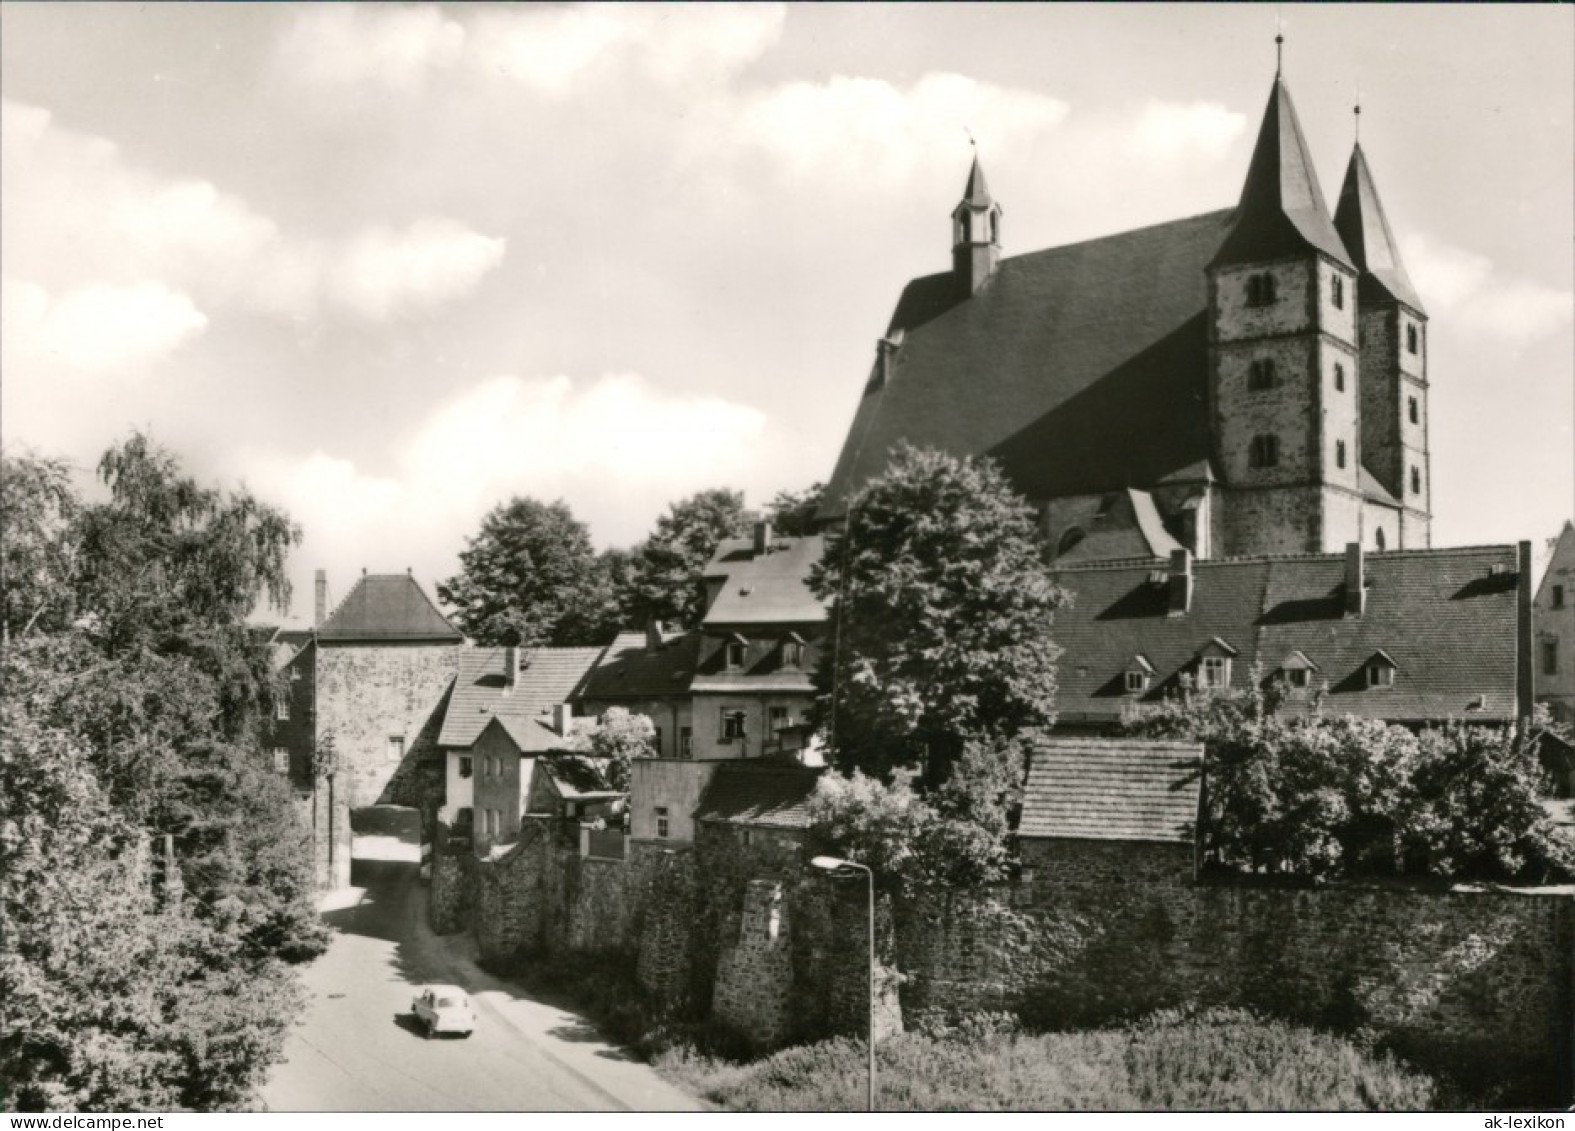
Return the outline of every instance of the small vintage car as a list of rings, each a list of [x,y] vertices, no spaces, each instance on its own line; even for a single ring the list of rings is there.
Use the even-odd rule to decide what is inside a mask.
[[[429,1038],[444,1033],[455,1033],[467,1037],[474,1031],[476,1017],[474,1009],[465,991],[454,985],[434,985],[425,988],[412,1002],[412,1012],[417,1023],[421,1025]]]

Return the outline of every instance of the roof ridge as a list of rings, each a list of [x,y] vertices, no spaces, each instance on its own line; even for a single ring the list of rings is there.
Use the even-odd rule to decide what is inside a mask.
[[[1473,545],[1446,547],[1420,547],[1379,551],[1368,549],[1364,550],[1369,564],[1397,558],[1461,556],[1491,552],[1518,552],[1516,543],[1485,543]],[[1298,561],[1343,561],[1344,550],[1323,552],[1247,555],[1210,558],[1193,558],[1193,568]],[[1166,569],[1169,564],[1161,559],[1133,558],[1121,558],[1079,562],[1049,566],[1051,573],[1094,571],[1111,568],[1159,568],[1154,564],[1162,561]]]

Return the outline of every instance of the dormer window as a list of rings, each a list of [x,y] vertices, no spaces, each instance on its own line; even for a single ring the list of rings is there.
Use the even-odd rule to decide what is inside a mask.
[[[802,668],[804,655],[805,641],[795,633],[789,633],[782,644],[782,667],[796,669]]]
[[[734,635],[725,643],[725,665],[728,670],[741,670],[745,665],[747,657],[748,640],[740,635]]]
[[[1247,306],[1265,306],[1276,302],[1276,289],[1274,276],[1267,274],[1256,274],[1249,277],[1247,281]]]
[[[1216,636],[1200,651],[1198,665],[1198,687],[1209,689],[1224,689],[1229,687],[1231,680],[1232,659],[1237,655],[1237,650]]]
[[[1125,693],[1131,695],[1142,694],[1149,689],[1155,669],[1143,654],[1136,654],[1123,673],[1123,684]]]
[[[1278,385],[1276,368],[1274,360],[1270,358],[1262,358],[1254,360],[1249,366],[1248,383],[1249,391],[1266,391],[1274,388]]]
[[[1293,690],[1305,690],[1311,685],[1313,674],[1318,671],[1317,665],[1301,651],[1297,650],[1289,654],[1282,662],[1279,669],[1279,675],[1287,687]]]
[[[1394,687],[1397,666],[1394,660],[1386,653],[1380,650],[1366,664],[1366,684],[1369,689]]]

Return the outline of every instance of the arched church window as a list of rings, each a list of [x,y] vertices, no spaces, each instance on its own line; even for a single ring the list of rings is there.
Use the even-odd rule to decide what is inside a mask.
[[[1081,527],[1073,526],[1068,529],[1061,537],[1058,544],[1058,556],[1067,554],[1085,539],[1086,533]]]
[[[1268,274],[1256,274],[1249,277],[1247,281],[1247,305],[1252,306],[1262,306],[1272,304],[1276,297],[1275,281],[1273,276]]]
[[[1278,441],[1275,435],[1259,435],[1252,438],[1249,449],[1249,464],[1255,468],[1265,468],[1277,466],[1278,461]]]
[[[1272,358],[1261,358],[1253,361],[1249,366],[1248,387],[1250,391],[1264,391],[1272,389],[1278,384],[1275,362]]]

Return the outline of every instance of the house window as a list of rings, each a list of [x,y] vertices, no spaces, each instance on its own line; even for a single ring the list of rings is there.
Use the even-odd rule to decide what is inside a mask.
[[[1345,387],[1345,369],[1342,363],[1336,363],[1334,366],[1334,386],[1336,391],[1344,391]]]
[[[290,703],[288,697],[281,697],[276,701],[275,708],[275,717],[277,721],[288,721],[290,718]]]
[[[1294,689],[1304,689],[1308,687],[1310,680],[1310,671],[1305,668],[1292,668],[1285,670],[1284,675],[1288,686]]]
[[[1333,307],[1337,309],[1343,309],[1344,303],[1344,281],[1342,277],[1335,274],[1332,278],[1331,299]]]
[[[1278,443],[1277,436],[1271,435],[1259,435],[1252,438],[1249,450],[1249,463],[1252,468],[1267,468],[1277,466],[1278,460]]]
[[[1407,352],[1414,355],[1419,352],[1419,332],[1417,327],[1412,324],[1408,324],[1406,328],[1406,342]]]
[[[670,837],[669,814],[668,807],[656,807],[654,811],[656,824],[656,837],[664,839]]]
[[[769,707],[769,726],[772,733],[777,733],[789,726],[790,721],[788,708],[780,706]]]
[[[1256,274],[1249,277],[1247,281],[1247,305],[1252,306],[1263,306],[1272,304],[1276,298],[1276,289],[1274,276],[1266,274]]]
[[[1369,665],[1367,669],[1367,684],[1369,688],[1390,687],[1394,686],[1394,677],[1395,669],[1386,663],[1376,662]]]
[[[782,650],[782,661],[784,668],[802,668],[804,644],[797,640],[790,639],[784,642]]]
[[[686,760],[692,759],[692,727],[685,726],[679,729],[679,741],[678,758]]]
[[[303,678],[303,674],[298,667],[292,667],[290,671],[290,678],[292,682],[298,682]]]
[[[1419,423],[1419,403],[1415,396],[1408,397],[1408,418],[1411,424],[1415,424]]]
[[[1346,453],[1346,443],[1342,440],[1338,440],[1336,444],[1336,463],[1337,467],[1342,469],[1346,467],[1347,458]]]
[[[1128,694],[1136,694],[1144,692],[1148,686],[1148,674],[1142,671],[1127,671],[1125,675],[1125,689]]]
[[[726,644],[725,655],[725,666],[731,670],[744,668],[747,650],[746,642],[741,639],[733,639]]]
[[[1551,607],[1554,609],[1562,609],[1564,606],[1564,585],[1555,584],[1552,588],[1551,597]]]
[[[277,747],[271,750],[274,773],[285,774],[289,772],[289,754],[287,748]]]
[[[473,756],[460,756],[458,759],[458,776],[463,779],[471,778],[473,774]]]
[[[1542,644],[1542,672],[1546,675],[1558,675],[1558,644],[1556,640],[1544,640]]]
[[[1410,470],[1410,486],[1412,494],[1419,494],[1421,491],[1421,479],[1419,469],[1413,466]]]
[[[721,741],[726,742],[745,739],[745,712],[740,710],[734,710],[722,709],[721,714]]]
[[[1264,391],[1272,389],[1278,384],[1275,362],[1270,358],[1261,358],[1253,361],[1249,366],[1248,383],[1249,391]]]
[[[1207,688],[1226,688],[1230,683],[1230,661],[1228,657],[1218,656],[1207,656],[1202,659],[1200,670],[1200,686]]]
[[[387,744],[387,760],[391,762],[398,762],[403,759],[405,750],[405,740],[402,734],[388,737]]]

